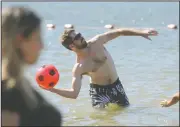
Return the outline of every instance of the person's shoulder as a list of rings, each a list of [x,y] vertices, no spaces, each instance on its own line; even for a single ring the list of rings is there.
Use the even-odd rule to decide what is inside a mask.
[[[100,36],[98,35],[95,36],[91,38],[86,42],[89,44],[93,44],[98,41],[98,40]]]
[[[19,111],[19,108],[17,107],[21,107],[18,105],[23,103],[21,103],[22,98],[21,93],[20,93],[16,83],[9,79],[7,80],[2,80],[1,83],[2,83],[1,86],[2,90],[1,93],[2,91],[1,97],[2,105],[2,109],[4,109],[14,111]]]
[[[83,64],[82,63],[75,63],[73,68],[72,71],[74,73],[81,72],[82,70],[83,65],[82,67]]]
[[[2,80],[1,82],[1,86],[2,92],[9,92],[16,89],[16,82],[15,81],[11,79],[6,79],[8,80]]]

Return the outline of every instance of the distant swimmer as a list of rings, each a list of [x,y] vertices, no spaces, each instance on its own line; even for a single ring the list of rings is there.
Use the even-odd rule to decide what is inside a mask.
[[[161,102],[161,106],[164,107],[169,107],[177,103],[178,101],[179,103],[179,95],[180,93],[179,92],[177,93],[169,100],[165,100]]]
[[[114,62],[110,54],[103,44],[105,44],[114,39],[115,39],[120,36],[141,36],[145,38],[150,40],[149,36],[155,36],[159,33],[155,30],[148,30],[126,29],[116,29],[97,35],[89,40],[87,42],[84,38],[81,34],[82,33],[77,33],[72,29],[68,29],[70,30],[65,30],[62,36],[61,37],[61,42],[64,47],[72,51],[76,54],[76,61],[74,66],[72,70],[72,88],[70,89],[59,89],[53,88],[48,90],[61,96],[68,98],[76,99],[77,98],[81,88],[82,82],[81,84],[82,76],[86,75],[90,77],[90,88],[89,93],[92,100],[92,106],[95,107],[104,108],[110,103],[114,103],[119,105],[120,106],[127,106],[130,104],[127,96],[119,78],[116,70]]]

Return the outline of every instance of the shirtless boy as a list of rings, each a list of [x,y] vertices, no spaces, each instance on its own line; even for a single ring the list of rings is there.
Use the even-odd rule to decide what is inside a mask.
[[[105,108],[104,107],[109,103],[115,103],[119,105],[120,106],[127,106],[129,105],[129,101],[127,96],[118,76],[113,60],[110,54],[103,45],[105,44],[116,38],[120,36],[141,36],[147,39],[152,40],[147,36],[154,36],[158,35],[157,31],[153,30],[148,30],[126,29],[115,29],[105,33],[97,35],[91,39],[87,41],[84,38],[81,34],[82,33],[77,33],[72,29],[68,29],[70,30],[65,30],[62,36],[61,37],[61,42],[63,46],[77,54],[75,55],[77,56],[76,61],[76,62],[72,70],[72,88],[70,89],[59,89],[53,88],[48,90],[61,96],[68,98],[76,99],[77,98],[81,88],[82,82],[81,84],[82,76],[86,75],[90,77],[90,93],[89,93],[92,100],[92,106]]]

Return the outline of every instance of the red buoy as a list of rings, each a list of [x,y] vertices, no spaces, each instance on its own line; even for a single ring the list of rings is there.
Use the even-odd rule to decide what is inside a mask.
[[[46,89],[52,88],[56,85],[59,80],[59,73],[55,66],[51,65],[44,65],[40,68],[39,68],[36,74],[36,80],[39,86]]]

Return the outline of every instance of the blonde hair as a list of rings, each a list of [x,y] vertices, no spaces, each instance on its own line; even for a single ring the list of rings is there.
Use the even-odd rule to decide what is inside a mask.
[[[24,62],[23,57],[19,48],[17,48],[17,44],[18,38],[17,40],[18,35],[20,35],[26,38],[28,38],[31,34],[40,24],[40,20],[33,12],[26,8],[20,7],[12,7],[8,8],[4,8],[2,11],[2,46],[3,54],[2,59],[4,64],[4,61],[7,65],[7,68],[8,76],[17,79],[20,77],[21,77],[22,69]]]
[[[17,44],[21,44],[17,41],[20,41],[16,38],[20,35],[25,38],[28,38],[36,28],[40,27],[41,20],[40,19],[36,14],[29,9],[22,7],[10,7],[6,8],[3,8],[2,11],[2,60],[2,65],[3,63],[2,70],[2,80],[7,79],[10,81],[6,84],[11,86],[18,85],[18,87],[20,87],[22,92],[24,93],[28,92],[30,99],[34,98],[33,95],[34,97],[33,91],[26,87],[30,87],[29,84],[28,80],[23,77],[23,68],[25,64],[24,58],[20,50],[17,45]]]

